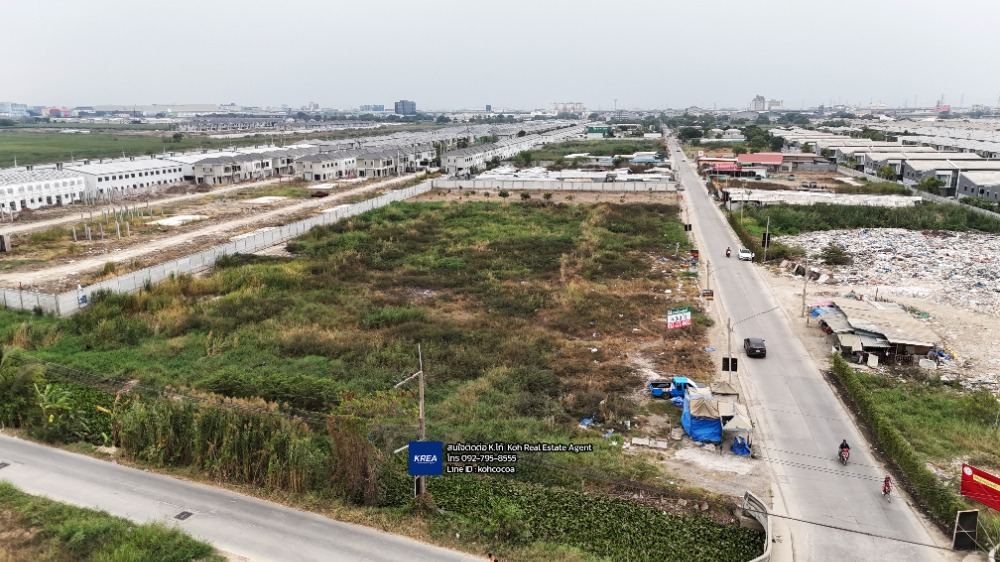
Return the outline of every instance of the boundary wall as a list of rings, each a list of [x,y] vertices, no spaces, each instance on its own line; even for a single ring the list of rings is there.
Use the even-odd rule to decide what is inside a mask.
[[[213,266],[220,257],[241,253],[254,253],[280,244],[303,235],[314,227],[333,224],[345,218],[351,217],[426,193],[431,190],[431,180],[407,188],[391,191],[384,194],[358,203],[341,205],[322,211],[319,215],[271,229],[256,231],[232,241],[174,260],[139,270],[77,289],[54,295],[16,289],[0,288],[0,303],[5,309],[40,310],[44,313],[60,316],[69,316],[83,308],[92,300],[93,293],[100,290],[109,290],[117,292],[136,292],[149,285],[156,284],[176,275],[202,271]]]
[[[534,191],[578,191],[601,192],[635,192],[639,193],[650,192],[671,192],[676,191],[675,183],[667,182],[641,182],[637,181],[605,182],[583,182],[561,181],[527,180],[502,180],[498,179],[478,180],[450,180],[434,179],[432,183],[434,189],[504,190],[514,192],[527,190]]]

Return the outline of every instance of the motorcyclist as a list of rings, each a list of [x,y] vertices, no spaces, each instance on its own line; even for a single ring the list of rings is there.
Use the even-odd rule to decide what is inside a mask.
[[[890,476],[886,475],[883,483],[882,494],[885,495],[891,492],[892,484]]]
[[[838,451],[839,455],[845,458],[849,456],[850,447],[845,438],[839,446]]]
[[[731,251],[730,247],[727,247],[725,253],[727,258],[730,257],[731,253]]]

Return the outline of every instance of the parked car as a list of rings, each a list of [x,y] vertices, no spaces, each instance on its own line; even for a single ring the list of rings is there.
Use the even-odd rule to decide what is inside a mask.
[[[741,248],[738,252],[738,259],[742,261],[752,261],[756,255],[747,248]]]
[[[683,397],[687,388],[694,388],[698,389],[706,387],[701,383],[696,382],[684,377],[674,377],[666,379],[655,379],[651,380],[647,383],[647,387],[654,398],[664,398]]]
[[[760,338],[751,337],[751,338],[744,338],[744,348],[745,352],[748,357],[758,357],[762,358],[766,357],[766,346],[764,340]]]

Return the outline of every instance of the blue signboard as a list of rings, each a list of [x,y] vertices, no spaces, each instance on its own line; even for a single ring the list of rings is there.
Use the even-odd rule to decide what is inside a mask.
[[[430,476],[443,474],[443,442],[439,441],[411,441],[408,448],[409,458],[409,474],[412,476]]]

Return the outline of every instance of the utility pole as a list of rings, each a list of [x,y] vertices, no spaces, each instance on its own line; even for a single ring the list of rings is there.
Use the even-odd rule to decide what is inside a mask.
[[[731,341],[732,331],[731,317],[727,317],[727,357],[729,361],[728,380],[731,385],[732,379],[731,374],[733,370],[732,365]]]
[[[763,255],[762,264],[766,262],[767,249],[769,245],[769,226],[770,218],[768,215],[764,240],[767,243],[763,245]]]
[[[393,388],[398,388],[405,384],[416,377],[418,380],[419,408],[418,412],[419,434],[419,441],[426,441],[424,393],[424,373],[422,363],[422,355],[421,344],[418,343],[418,364],[419,368],[418,372],[397,383]],[[424,494],[426,490],[426,482],[424,476],[417,476],[415,479],[415,495],[419,496]],[[407,447],[402,447],[395,452],[400,452]]]
[[[802,316],[805,317],[806,315],[806,297],[808,277],[809,272],[808,261],[808,254],[806,254],[804,260],[805,258],[804,271],[804,281],[802,295]],[[808,317],[807,320],[808,323]]]
[[[707,288],[710,292],[711,288],[711,264],[710,260],[706,260],[707,270]]]

